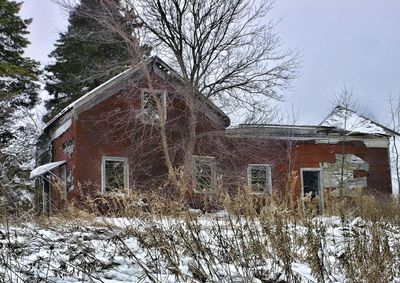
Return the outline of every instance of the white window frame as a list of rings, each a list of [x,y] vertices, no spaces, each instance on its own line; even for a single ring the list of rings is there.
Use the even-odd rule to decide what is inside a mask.
[[[102,156],[101,171],[101,191],[103,194],[108,193],[110,193],[106,191],[106,161],[110,161],[123,162],[124,166],[124,187],[125,189],[129,189],[129,167],[128,158],[126,157]]]
[[[193,156],[193,169],[192,167],[193,173],[193,191],[196,193],[210,194],[215,193],[215,189],[217,184],[216,179],[216,158],[212,156]],[[198,162],[199,161],[203,162],[209,165],[211,169],[211,188],[208,190],[198,190],[196,189],[197,185],[196,170],[197,172],[196,166],[196,162]]]
[[[323,185],[322,178],[322,169],[318,167],[319,168],[313,167],[309,168],[305,167],[304,168],[300,168],[300,172],[301,188],[301,197],[303,208],[304,209],[305,208],[304,199],[304,187],[303,172],[306,171],[318,171],[319,173],[319,196],[318,194],[319,200],[319,205],[322,212],[324,208],[324,199],[323,188],[322,183]]]
[[[253,194],[261,193],[265,193],[267,192],[272,193],[272,168],[270,164],[248,164],[247,169],[247,175],[248,185],[251,190]],[[265,187],[263,192],[261,192],[253,191],[252,182],[252,177],[251,170],[253,169],[257,169],[260,168],[265,168],[266,170],[266,187]]]
[[[158,94],[162,95],[161,96],[161,100],[162,114],[165,122],[167,119],[167,92],[164,90],[157,89],[152,91],[157,95]],[[151,121],[145,118],[144,99],[145,93],[149,93],[151,96],[151,90],[149,89],[144,88],[142,89],[141,90],[141,106],[140,111],[143,124],[144,123],[149,124],[153,124],[157,122],[159,121]]]

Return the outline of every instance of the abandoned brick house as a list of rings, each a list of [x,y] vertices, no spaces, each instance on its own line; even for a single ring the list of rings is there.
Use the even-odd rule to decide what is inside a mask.
[[[230,119],[209,100],[198,94],[195,100],[197,112],[197,136],[193,157],[193,195],[200,195],[240,187],[246,187],[256,194],[287,189],[287,177],[292,176],[293,182],[289,189],[298,197],[310,193],[323,197],[323,191],[340,187],[359,188],[382,194],[391,194],[391,177],[389,149],[389,139],[396,133],[349,110],[338,107],[318,126],[275,125],[267,124],[248,124],[230,128]],[[167,177],[167,169],[160,141],[158,112],[152,97],[142,68],[137,66],[127,70],[94,89],[65,108],[47,124],[38,142],[36,161],[38,167],[31,172],[31,178],[36,180],[36,186],[43,192],[43,208],[49,212],[54,202],[74,200],[82,193],[87,194],[102,193],[106,195],[116,189],[145,190],[160,186]],[[151,57],[145,61],[151,76],[154,93],[160,98],[171,160],[175,167],[179,168],[183,161],[183,144],[187,138],[188,114],[181,78],[159,58]],[[355,126],[351,128],[341,125],[344,111],[348,120],[345,124]]]

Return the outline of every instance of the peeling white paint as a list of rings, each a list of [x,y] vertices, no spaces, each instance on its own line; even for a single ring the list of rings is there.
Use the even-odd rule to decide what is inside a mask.
[[[336,188],[340,187],[342,179],[345,187],[349,189],[362,189],[367,187],[367,177],[362,177],[354,178],[354,170],[360,170],[368,172],[369,170],[369,164],[359,157],[353,154],[336,154],[336,159],[335,163],[331,163],[325,162],[321,164],[322,170],[323,179],[322,186],[325,188]]]
[[[360,141],[360,140],[364,143],[367,148],[387,148],[389,147],[389,143],[388,139],[384,138],[376,139],[366,139],[354,138],[350,136],[346,136],[346,141]],[[336,138],[322,139],[316,140],[317,145],[318,144],[337,144],[341,142],[343,142],[343,137],[341,138]]]
[[[71,157],[73,153],[74,149],[74,143],[72,139],[69,140],[63,144],[63,152],[69,156],[67,157]]]
[[[389,141],[386,139],[381,139],[379,140],[365,140],[363,141],[366,147],[369,148],[388,148],[389,146]]]

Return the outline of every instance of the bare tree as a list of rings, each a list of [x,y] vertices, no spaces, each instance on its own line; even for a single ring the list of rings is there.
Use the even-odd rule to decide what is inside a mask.
[[[266,19],[272,6],[272,0],[255,1],[233,0],[234,1],[216,0],[201,1],[197,0],[126,0],[118,7],[127,20],[123,23],[115,18],[115,14],[111,11],[118,5],[116,0],[99,0],[100,5],[105,6],[101,13],[95,13],[87,9],[85,16],[93,17],[102,24],[120,35],[132,53],[133,62],[141,64],[159,113],[161,141],[169,174],[173,175],[175,169],[171,161],[169,145],[162,113],[161,100],[153,93],[154,87],[150,73],[142,62],[148,49],[142,49],[144,45],[153,47],[154,52],[163,56],[170,65],[174,67],[183,80],[183,86],[189,117],[188,135],[184,147],[184,165],[186,183],[190,181],[192,158],[197,136],[198,95],[212,100],[228,113],[241,109],[245,115],[259,119],[260,115],[254,115],[258,111],[265,111],[265,100],[282,98],[279,91],[288,87],[290,80],[296,76],[298,65],[297,54],[293,51],[283,49],[280,38],[274,33],[274,24]],[[131,24],[136,27],[132,33],[127,33],[122,24]]]
[[[182,76],[194,90],[199,92],[209,98],[215,97],[230,106],[234,104],[232,100],[244,107],[253,106],[257,97],[280,98],[278,90],[283,87],[287,87],[289,80],[294,77],[297,64],[295,53],[288,51],[282,51],[280,38],[273,31],[273,24],[269,22],[265,23],[267,15],[272,6],[272,1],[250,1],[236,0],[232,1],[216,0],[204,1],[196,0],[192,1],[182,0],[141,0],[129,2],[133,5],[138,5],[141,11],[138,15],[145,27],[151,32],[149,38],[151,43],[157,46],[157,50],[169,57],[171,61],[177,65]]]
[[[177,68],[184,80],[186,85],[187,101],[191,115],[189,131],[190,135],[186,150],[186,165],[190,164],[196,135],[196,105],[194,96],[199,93],[214,100],[226,110],[235,110],[239,108],[258,111],[257,104],[264,98],[279,98],[278,89],[288,86],[288,81],[295,76],[296,62],[293,52],[282,52],[279,37],[273,33],[273,23],[263,23],[272,5],[272,1],[250,1],[236,0],[232,1],[216,0],[207,1],[167,0],[143,0],[130,2],[142,11],[138,14],[146,29],[150,31],[150,42],[166,55]]]
[[[389,108],[390,120],[389,124],[390,128],[397,132],[400,132],[400,97],[394,98],[390,95],[389,102]],[[394,134],[391,141],[391,150],[392,152],[391,157],[391,161],[395,170],[395,183],[392,183],[392,186],[397,186],[397,194],[399,193],[400,183],[400,173],[399,154],[400,154],[398,146],[398,137]]]
[[[354,132],[365,133],[365,128],[371,121],[363,116],[366,115],[359,112],[364,112],[366,111],[361,111],[357,101],[357,97],[354,93],[352,88],[344,85],[339,93],[335,97],[333,102],[335,107],[330,116],[329,121],[323,122],[323,125],[331,126],[335,126],[341,130],[341,139],[340,144],[341,148],[339,158],[340,158],[338,168],[340,171],[337,180],[339,188],[339,196],[343,196],[345,189],[350,187],[353,174],[348,171],[350,170],[356,169],[359,170],[364,170],[367,165],[363,160],[351,155],[347,154],[346,147],[348,146],[349,136],[350,135],[354,134]],[[352,167],[356,166],[356,168]]]
[[[344,85],[339,95],[336,96],[336,104],[344,109],[343,114],[342,124],[343,123],[342,129],[345,131],[342,135],[343,139],[342,140],[342,151],[341,162],[340,171],[341,169],[340,175],[340,179],[339,183],[340,189],[340,196],[344,195],[343,194],[343,189],[345,186],[345,178],[344,174],[345,164],[345,151],[347,132],[350,128],[356,126],[349,124],[349,118],[350,112],[349,114],[350,109],[354,109],[356,106],[356,100],[352,88],[348,88]]]
[[[121,40],[125,42],[131,55],[132,65],[140,65],[140,67],[143,72],[148,85],[150,95],[155,103],[156,108],[160,118],[159,121],[161,144],[163,150],[165,163],[168,169],[169,176],[176,185],[177,181],[174,172],[175,171],[171,160],[165,125],[166,125],[165,117],[162,113],[163,111],[160,98],[156,95],[151,73],[144,61],[148,55],[149,51],[148,46],[141,44],[141,29],[143,24],[137,15],[137,11],[128,5],[124,5],[120,6],[120,1],[112,0],[98,0],[100,7],[95,10],[89,6],[82,6],[80,10],[79,9],[80,16],[85,17],[93,18],[107,29],[120,36]],[[62,7],[68,11],[72,10],[76,3],[65,0],[57,1]],[[129,28],[126,27],[128,24]]]

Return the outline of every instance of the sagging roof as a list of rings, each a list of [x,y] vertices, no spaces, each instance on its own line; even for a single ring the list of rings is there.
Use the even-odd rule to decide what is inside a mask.
[[[154,64],[162,71],[168,75],[172,75],[173,76],[180,81],[183,82],[183,78],[175,71],[170,67],[162,60],[156,56],[152,56],[140,63],[135,66],[128,69],[115,76],[92,90],[87,93],[67,106],[49,121],[44,128],[44,130],[51,126],[55,122],[67,113],[94,98],[99,94],[111,87],[114,86],[128,78],[137,72],[141,70],[142,65],[149,65]],[[223,120],[226,127],[228,127],[230,123],[229,117],[210,100],[199,93],[198,98],[207,105],[210,109],[216,113],[219,118]]]
[[[330,134],[335,134],[339,135],[343,132],[335,127],[325,126],[301,125],[293,125],[271,124],[241,124],[235,128],[228,129],[226,133],[231,136],[252,137],[284,138],[298,138],[325,137]]]
[[[345,131],[353,133],[366,134],[378,135],[391,136],[395,135],[399,136],[399,133],[372,120],[352,110],[342,106],[338,105],[332,111],[320,124],[320,126],[330,126],[345,130]]]
[[[388,137],[400,134],[372,120],[361,115],[354,111],[341,106],[336,106],[332,112],[318,125],[293,125],[271,124],[242,124],[235,128],[227,130],[227,134],[231,136],[248,137],[264,137],[282,139],[290,138],[293,139],[322,139],[337,138],[344,135],[355,138],[371,138]]]
[[[240,124],[238,127],[229,129],[226,132],[227,135],[235,137],[254,137],[261,138],[284,139],[295,139],[299,140],[320,139],[329,139],[334,138],[339,139],[344,136],[355,138],[373,138],[386,137],[389,135],[378,133],[364,133],[347,131],[343,129],[333,126],[311,125],[293,125],[271,124]]]

